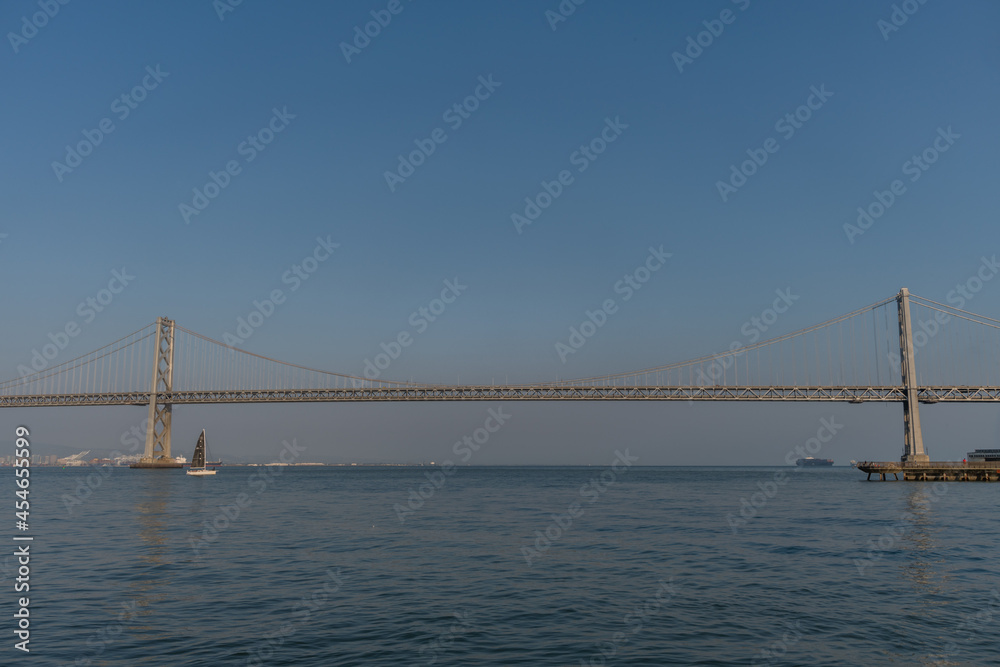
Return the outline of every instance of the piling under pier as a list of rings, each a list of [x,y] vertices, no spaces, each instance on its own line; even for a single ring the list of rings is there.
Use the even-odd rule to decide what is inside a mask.
[[[858,463],[856,467],[867,474],[870,481],[875,474],[876,481],[1000,481],[1000,461],[984,462],[866,462]],[[892,474],[892,480],[887,476]]]

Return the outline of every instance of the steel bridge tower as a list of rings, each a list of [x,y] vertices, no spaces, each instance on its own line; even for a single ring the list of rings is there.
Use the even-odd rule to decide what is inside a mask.
[[[171,455],[171,428],[172,404],[158,402],[158,393],[172,393],[175,322],[161,316],[156,323],[155,358],[152,376],[152,383],[149,400],[148,422],[144,454],[138,467],[167,468],[177,468],[183,465],[175,462]]]
[[[904,286],[897,296],[899,319],[900,350],[902,381],[905,397],[903,404],[904,426],[904,449],[901,461],[905,463],[929,462],[929,457],[926,453],[923,444],[919,413],[919,407],[912,324],[910,314],[909,291]]]

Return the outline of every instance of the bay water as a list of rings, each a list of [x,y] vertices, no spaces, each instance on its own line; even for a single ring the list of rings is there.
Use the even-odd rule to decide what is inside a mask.
[[[871,482],[852,468],[657,468],[636,466],[623,447],[614,467],[313,467],[222,467],[215,477],[194,478],[180,472],[100,468],[32,468],[30,530],[8,532],[31,536],[30,593],[14,593],[18,567],[11,538],[0,561],[4,609],[13,610],[18,597],[30,596],[30,655],[14,649],[16,621],[8,612],[3,664],[132,666],[148,665],[998,665],[1000,602],[998,507],[1000,484]],[[8,468],[0,488],[14,501],[14,474]]]

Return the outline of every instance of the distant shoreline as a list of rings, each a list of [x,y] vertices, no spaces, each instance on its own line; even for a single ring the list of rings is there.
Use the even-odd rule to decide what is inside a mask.
[[[215,467],[229,468],[240,467],[270,467],[323,468],[438,468],[440,464],[432,463],[257,463],[224,463]],[[736,468],[759,469],[787,468],[817,471],[836,469],[852,469],[850,464],[826,466],[807,467],[783,464],[729,464],[725,465],[713,464],[664,464],[660,465],[633,465],[634,468],[643,469],[674,468],[712,468],[729,469]],[[551,468],[558,469],[607,467],[600,464],[494,464],[456,465],[457,468],[467,469],[486,468]],[[87,464],[79,465],[43,464],[33,464],[32,468],[70,469],[96,467],[129,468],[129,465]],[[0,464],[0,468],[12,468],[10,464]]]

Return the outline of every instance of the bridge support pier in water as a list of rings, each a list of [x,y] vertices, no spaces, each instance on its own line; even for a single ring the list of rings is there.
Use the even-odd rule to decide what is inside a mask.
[[[905,443],[900,462],[865,462],[857,465],[857,469],[867,473],[869,482],[874,474],[881,481],[885,481],[890,473],[897,482],[901,474],[903,481],[1000,481],[1000,463],[996,462],[931,462],[924,448],[919,414],[918,387],[914,354],[913,333],[910,312],[910,293],[904,286],[897,296],[899,323],[899,337],[902,383],[904,394],[903,408]]]
[[[144,454],[140,462],[130,467],[137,468],[179,468],[183,465],[175,461],[171,455],[171,434],[172,404],[158,402],[158,394],[162,392],[168,393],[172,391],[174,344],[174,321],[161,317],[156,320],[155,360],[152,377],[152,385],[149,397],[148,422]]]

